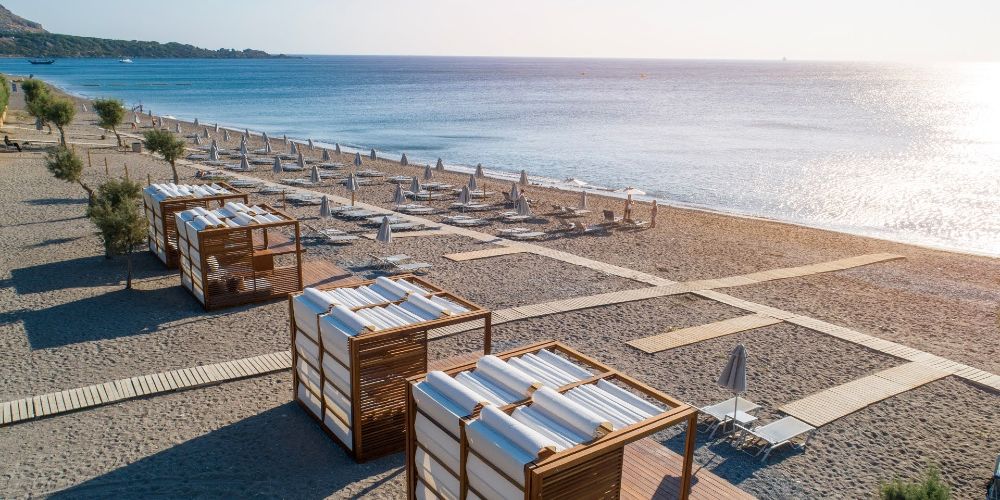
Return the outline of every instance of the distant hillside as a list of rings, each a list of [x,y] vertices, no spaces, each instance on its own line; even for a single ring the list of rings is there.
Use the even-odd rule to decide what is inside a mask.
[[[0,4],[0,32],[23,33],[46,33],[41,24],[22,18],[14,14]]]
[[[87,37],[49,33],[38,23],[21,18],[0,5],[0,57],[30,57],[53,58],[95,57],[180,58],[252,59],[288,57],[284,55],[272,55],[259,50],[246,49],[242,50],[228,49],[211,50],[180,43],[163,43],[148,41],[130,41]]]

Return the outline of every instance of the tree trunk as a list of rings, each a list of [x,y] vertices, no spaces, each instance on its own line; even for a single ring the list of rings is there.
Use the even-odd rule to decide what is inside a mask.
[[[60,144],[64,147],[68,146],[67,145],[65,137],[65,133],[62,126],[57,126],[57,128],[59,132],[60,136]]]
[[[119,133],[117,131],[115,126],[111,127],[112,131],[116,136],[117,142],[118,147],[121,148],[123,145],[121,137]]]
[[[93,206],[94,200],[94,191],[81,181],[77,181],[83,189],[87,192],[88,198],[88,206]]]
[[[175,184],[179,184],[179,177],[175,161],[171,161],[170,164],[172,169],[173,179]]]
[[[132,252],[128,251],[126,254],[127,268],[127,272],[126,289],[132,289],[132,277],[133,273],[132,258]]]

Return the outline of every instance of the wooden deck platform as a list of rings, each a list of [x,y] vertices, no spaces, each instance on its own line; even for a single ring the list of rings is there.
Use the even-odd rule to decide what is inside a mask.
[[[870,405],[949,375],[946,371],[939,370],[918,362],[910,362],[813,394],[801,399],[781,406],[779,410],[814,426],[819,427],[862,409]]]
[[[753,314],[702,325],[680,329],[648,337],[627,341],[628,344],[647,353],[654,353],[744,331],[781,323],[781,320],[759,314]]]
[[[621,496],[622,500],[671,499],[680,497],[679,488],[683,457],[649,438],[645,438],[626,446],[625,451]],[[692,478],[691,499],[724,500],[751,499],[756,498],[708,470],[695,467],[696,471]]]
[[[329,262],[328,261],[305,261],[302,263],[303,283],[303,287],[314,287],[324,285],[345,285],[362,281],[361,279],[353,275],[351,272],[341,268]]]

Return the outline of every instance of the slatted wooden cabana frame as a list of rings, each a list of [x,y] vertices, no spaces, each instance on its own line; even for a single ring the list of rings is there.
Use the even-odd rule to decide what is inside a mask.
[[[495,355],[503,360],[546,349],[564,355],[573,362],[589,368],[597,374],[589,378],[560,387],[556,392],[563,393],[577,386],[594,383],[600,380],[614,381],[667,407],[667,411],[594,440],[541,458],[525,466],[524,499],[568,499],[575,500],[619,498],[622,487],[625,446],[669,427],[686,422],[687,426],[680,488],[682,500],[687,500],[690,491],[697,424],[697,409],[620,372],[557,341],[545,341]],[[407,497],[415,500],[418,477],[415,464],[417,447],[459,479],[463,499],[471,492],[483,498],[469,486],[465,465],[471,451],[465,433],[465,426],[479,416],[480,408],[460,420],[460,435],[456,436],[418,408],[413,396],[413,386],[425,379],[426,373],[409,379],[407,384],[406,451]],[[415,422],[418,411],[443,432],[460,442],[460,471],[451,471],[442,459],[416,441]],[[477,361],[469,361],[441,371],[453,377],[460,372],[474,369]],[[530,397],[499,408],[508,414],[531,401]],[[511,480],[503,471],[493,467],[501,476]],[[492,466],[489,461],[476,454],[485,463]]]
[[[212,228],[197,232],[197,247],[188,239],[191,235],[178,233],[179,265],[183,285],[200,301],[206,310],[277,299],[303,290],[302,252],[299,221],[267,204],[259,204],[261,208],[283,220],[274,222],[252,224],[247,226]],[[278,266],[275,260],[290,256],[291,264]],[[292,232],[291,239],[279,231]],[[193,258],[193,250],[197,251],[197,257]],[[195,266],[201,275],[194,271]]]
[[[215,182],[211,183],[202,183],[197,185],[209,185],[214,184],[223,188],[231,193],[197,198],[193,197],[186,197],[168,198],[159,202],[159,214],[145,197],[143,197],[144,210],[150,223],[149,228],[149,249],[165,264],[167,268],[174,269],[179,266],[178,235],[175,220],[175,213],[197,207],[202,207],[208,210],[221,207],[231,201],[249,202],[248,194],[243,193],[224,182]]]
[[[352,423],[340,421],[352,428],[352,444],[348,446],[326,426],[322,419],[329,406],[322,394],[316,394],[306,385],[302,386],[319,400],[322,405],[319,418],[298,397],[300,379],[297,367],[300,360],[318,373],[323,384],[328,384],[322,360],[318,368],[299,356],[296,347],[296,335],[306,335],[298,329],[292,300],[300,294],[289,296],[293,389],[293,397],[333,440],[343,447],[356,461],[362,462],[404,450],[406,445],[404,434],[406,428],[407,378],[428,372],[427,345],[427,330],[456,324],[482,320],[484,325],[483,352],[488,355],[491,351],[492,321],[491,311],[416,276],[408,274],[394,277],[393,280],[405,279],[438,296],[462,305],[468,312],[435,320],[357,335],[348,340],[351,367],[345,366],[323,346],[322,334],[318,335],[320,353],[329,353],[331,358],[350,372],[352,394],[345,394],[334,384],[329,384],[343,396],[351,399]],[[374,284],[374,279],[348,285],[322,286],[317,289],[355,288]],[[390,301],[382,304],[351,308],[355,311],[368,307],[385,306]],[[320,315],[305,321],[320,321]],[[402,300],[391,302],[398,305]]]

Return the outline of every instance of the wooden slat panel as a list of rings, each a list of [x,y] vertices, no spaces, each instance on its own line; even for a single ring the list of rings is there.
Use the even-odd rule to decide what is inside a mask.
[[[629,345],[648,353],[654,353],[706,340],[737,333],[743,331],[754,329],[781,323],[781,320],[758,314],[754,314],[725,320],[709,324],[676,330],[649,337],[627,341]]]

